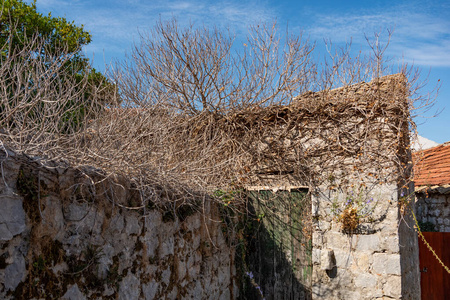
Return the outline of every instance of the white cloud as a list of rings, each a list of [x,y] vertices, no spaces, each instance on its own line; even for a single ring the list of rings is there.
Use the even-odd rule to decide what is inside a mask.
[[[78,24],[84,24],[86,29],[92,33],[93,40],[89,50],[97,49],[101,45],[109,44],[116,48],[119,43],[123,48],[131,46],[138,37],[138,30],[146,30],[152,27],[159,18],[167,19],[173,17],[177,18],[180,24],[183,25],[193,22],[197,24],[216,25],[227,27],[237,32],[242,32],[246,31],[247,26],[258,21],[265,21],[275,19],[275,15],[266,7],[262,4],[251,1],[230,1],[220,2],[205,0],[183,1],[154,1],[150,2],[133,0],[121,1],[74,1],[38,0],[38,11],[53,11],[55,15],[66,16],[68,20],[74,20]]]
[[[138,39],[138,30],[144,31],[150,29],[160,17],[164,19],[176,17],[182,26],[192,22],[196,24],[215,25],[227,27],[239,35],[246,32],[248,25],[278,19],[283,22],[282,11],[278,11],[273,5],[260,1],[168,0],[145,1],[141,0],[103,0],[95,1],[81,0],[77,1],[61,0],[38,0],[37,5],[40,11],[53,11],[55,15],[65,16],[69,20],[74,20],[78,24],[85,24],[85,28],[93,33],[93,41],[88,50],[112,52],[121,56],[125,49],[129,49]],[[289,21],[291,29],[303,27],[312,40],[320,41],[324,38],[329,38],[336,44],[353,41],[353,49],[367,48],[364,32],[371,38],[375,32],[381,33],[381,40],[387,41],[386,28],[394,29],[394,34],[386,54],[400,58],[407,62],[413,62],[417,65],[436,66],[450,66],[450,20],[440,15],[433,15],[415,4],[385,7],[378,10],[355,10],[345,13],[330,13],[326,14],[310,11],[308,19],[312,23],[304,24],[301,17]]]
[[[308,31],[314,39],[330,38],[334,43],[342,43],[350,41],[350,37],[354,46],[360,48],[367,48],[364,33],[370,38],[373,37],[373,33],[380,33],[381,42],[387,42],[388,38],[387,28],[393,30],[392,38],[386,54],[392,57],[402,58],[407,62],[425,66],[450,66],[450,20],[420,12],[413,11],[413,6],[409,11],[393,9],[389,11],[365,13],[356,11],[350,14],[340,15],[317,15],[315,18],[317,21],[309,26]]]

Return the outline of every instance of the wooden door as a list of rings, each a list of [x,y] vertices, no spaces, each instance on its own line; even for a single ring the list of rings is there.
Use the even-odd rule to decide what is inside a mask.
[[[450,300],[450,275],[438,261],[422,240],[419,236],[419,251],[421,279],[421,300]],[[437,255],[447,267],[450,267],[450,233],[438,232],[423,232],[425,239]]]
[[[307,190],[296,189],[289,191],[279,191],[275,193],[267,190],[249,192],[250,202],[254,216],[251,228],[248,232],[248,240],[247,267],[253,278],[253,284],[256,288],[261,290],[262,294],[266,300],[277,299],[311,299],[311,278],[312,272],[311,249],[311,237],[308,233],[308,227],[310,223],[310,203],[307,197]],[[248,291],[246,299],[262,299],[258,292]]]

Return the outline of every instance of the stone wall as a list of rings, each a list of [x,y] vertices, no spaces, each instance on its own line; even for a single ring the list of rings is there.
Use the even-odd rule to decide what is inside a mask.
[[[416,192],[417,220],[421,223],[423,231],[427,231],[450,232],[450,187],[446,188],[442,187],[426,191]]]
[[[396,184],[387,184],[372,188],[369,193],[377,202],[374,208],[370,222],[359,225],[356,232],[349,233],[343,232],[342,226],[334,212],[333,203],[334,199],[345,199],[345,195],[338,191],[320,189],[313,194],[313,219],[314,223],[313,240],[313,283],[312,287],[313,299],[420,299],[420,292],[417,236],[414,230],[413,221],[410,215],[402,213],[401,198]]]
[[[135,195],[125,181],[119,181],[110,191],[89,185],[82,173],[74,169],[57,167],[44,169],[32,160],[9,153],[9,157],[0,157],[1,168],[0,193],[0,299],[213,299],[234,299],[239,295],[234,264],[234,251],[229,248],[223,235],[217,208],[205,201],[205,215],[188,208],[174,213],[147,208],[136,210],[128,209],[123,206],[133,204]],[[106,196],[114,190],[114,202]]]
[[[1,157],[0,204],[0,299],[35,299],[46,298],[81,299],[237,299],[240,295],[233,248],[227,244],[217,207],[206,201],[204,215],[188,208],[175,211],[162,211],[149,207],[137,209],[126,208],[137,205],[136,196],[126,180],[118,178],[116,184],[105,189],[89,185],[88,179],[82,172],[69,168],[42,168],[32,160],[24,157],[17,157],[10,153],[10,157]],[[344,233],[333,207],[335,200],[343,204],[346,195],[341,191],[323,188],[312,192],[312,215],[314,226],[312,246],[313,273],[312,278],[312,299],[420,299],[417,239],[411,216],[403,212],[401,192],[396,184],[383,184],[368,190],[376,202],[371,222],[360,224],[358,232]]]

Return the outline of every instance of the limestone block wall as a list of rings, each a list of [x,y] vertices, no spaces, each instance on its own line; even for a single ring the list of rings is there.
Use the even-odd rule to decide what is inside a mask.
[[[431,191],[426,193],[422,192],[416,193],[417,218],[422,224],[426,223],[424,230],[434,230],[440,232],[450,232],[450,188],[447,188],[447,193],[435,192]]]
[[[414,230],[412,217],[401,214],[399,203],[399,192],[395,184],[386,184],[373,189],[370,193],[377,202],[374,206],[373,217],[371,221],[360,225],[357,232],[351,233],[343,232],[341,224],[336,217],[333,206],[333,199],[341,198],[345,199],[345,195],[333,190],[318,189],[312,196],[313,208],[313,274],[312,287],[313,299],[420,299],[420,292],[417,236]]]
[[[93,198],[83,197],[83,176],[76,170],[58,167],[51,169],[42,169],[28,159],[16,157],[11,153],[7,156],[0,157],[1,170],[0,183],[0,299],[230,299],[238,298],[238,289],[234,264],[234,250],[229,248],[223,235],[216,207],[205,204],[205,214],[187,210],[180,214],[173,214],[149,208],[145,211],[126,209],[121,204],[133,204],[133,194],[124,181],[117,185],[116,198],[122,201],[111,202],[99,193]]]

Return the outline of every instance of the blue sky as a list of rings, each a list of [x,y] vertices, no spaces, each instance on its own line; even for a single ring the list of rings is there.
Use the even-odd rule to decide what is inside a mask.
[[[380,31],[385,38],[387,28],[395,29],[387,53],[394,64],[405,62],[420,68],[422,73],[422,79],[428,78],[428,85],[421,90],[424,95],[434,88],[440,79],[441,88],[434,108],[423,117],[416,119],[420,135],[440,143],[450,140],[450,1],[369,1],[365,0],[353,1],[288,0],[268,1],[225,1],[191,0],[170,1],[151,0],[37,0],[38,11],[45,13],[51,11],[52,15],[65,17],[69,20],[74,20],[76,24],[84,24],[85,28],[91,32],[94,41],[84,49],[87,56],[93,58],[95,67],[103,71],[105,63],[125,58],[125,52],[129,53],[134,42],[139,42],[139,31],[150,30],[159,18],[167,19],[175,16],[181,24],[187,24],[191,21],[208,25],[226,26],[238,34],[246,32],[247,26],[259,22],[276,20],[282,29],[287,23],[292,33],[303,31],[303,35],[316,43],[316,50],[325,53],[324,38],[331,39],[337,46],[352,40],[352,49],[356,51],[368,51],[365,35],[371,36]],[[437,117],[429,118],[436,110],[442,111]]]

